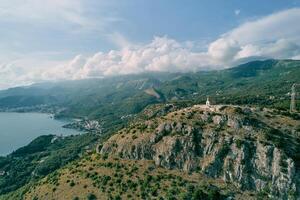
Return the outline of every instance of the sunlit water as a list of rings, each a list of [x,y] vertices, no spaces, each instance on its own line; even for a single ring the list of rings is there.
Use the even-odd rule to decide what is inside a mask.
[[[48,114],[34,113],[0,113],[0,155],[6,155],[19,148],[27,144],[37,137],[41,135],[53,134],[58,135],[65,135],[78,134],[81,133],[75,130],[62,128],[62,126],[68,123],[68,121],[64,121],[56,120],[52,118]]]

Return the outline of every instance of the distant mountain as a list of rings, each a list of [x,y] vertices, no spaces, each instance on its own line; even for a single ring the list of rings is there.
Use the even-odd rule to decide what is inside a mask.
[[[300,61],[288,60],[266,60],[264,61],[255,61],[240,65],[236,67],[224,70],[205,72],[200,72],[193,74],[187,74],[165,83],[160,89],[163,94],[165,94],[167,99],[180,99],[191,100],[195,102],[204,102],[206,96],[210,96],[215,103],[238,104],[242,105],[249,104],[261,106],[270,106],[282,109],[289,109],[289,94],[292,84],[296,82],[300,82]]]
[[[116,93],[123,93],[120,97],[126,97],[126,93],[130,93],[143,90],[152,87],[158,87],[162,81],[166,80],[172,75],[164,73],[155,74],[154,73],[149,75],[144,74],[140,75],[131,75],[118,77],[98,79],[93,79],[70,81],[65,81],[52,83],[52,82],[41,84],[34,84],[31,86],[12,88],[0,92],[0,108],[4,109],[4,108],[8,109],[33,106],[50,105],[58,105],[62,106],[84,101],[87,98],[93,97],[100,101],[114,97]]]
[[[255,61],[240,65],[229,69],[214,71],[191,73],[156,73],[120,76],[108,78],[71,81],[43,84],[37,84],[27,87],[21,87],[9,89],[0,92],[0,110],[6,110],[27,111],[34,110],[50,112],[55,112],[57,117],[68,117],[101,119],[109,128],[112,123],[121,124],[123,119],[128,119],[124,116],[129,116],[139,112],[148,105],[163,102],[184,102],[191,105],[197,103],[204,102],[209,95],[213,103],[217,103],[247,105],[254,105],[279,108],[285,110],[289,109],[289,94],[292,83],[300,82],[300,61],[290,60],[266,60],[264,61]]]

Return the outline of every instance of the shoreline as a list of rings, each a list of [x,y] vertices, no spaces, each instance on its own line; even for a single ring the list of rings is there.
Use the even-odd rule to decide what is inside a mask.
[[[64,126],[73,122],[69,119],[55,119],[52,115],[48,113],[32,112],[2,112],[1,110],[0,115],[3,118],[1,128],[3,129],[2,134],[0,134],[3,139],[0,143],[2,147],[1,148],[0,157],[6,156],[10,154],[17,149],[29,143],[39,136],[46,135],[50,135],[65,136],[82,134],[87,132],[77,129],[69,128],[65,128]],[[29,119],[26,119],[28,115]]]

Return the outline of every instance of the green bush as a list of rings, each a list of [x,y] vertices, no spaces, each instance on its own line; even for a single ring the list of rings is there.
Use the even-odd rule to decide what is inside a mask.
[[[91,193],[87,195],[87,199],[90,200],[97,200],[97,198],[95,194]]]
[[[69,185],[72,187],[74,187],[75,186],[75,182],[72,180]]]
[[[239,148],[240,149],[242,147],[243,143],[243,141],[238,139],[234,141],[236,142],[235,143],[238,149]]]

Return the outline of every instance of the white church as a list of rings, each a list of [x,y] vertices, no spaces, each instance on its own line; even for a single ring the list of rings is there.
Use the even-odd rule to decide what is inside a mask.
[[[207,97],[206,104],[207,107],[210,107],[210,104],[209,97]]]

